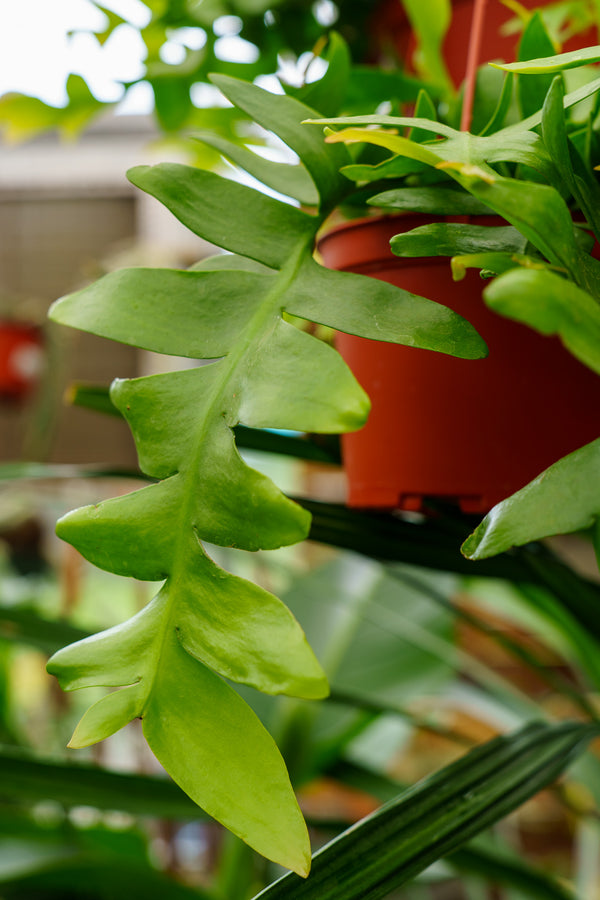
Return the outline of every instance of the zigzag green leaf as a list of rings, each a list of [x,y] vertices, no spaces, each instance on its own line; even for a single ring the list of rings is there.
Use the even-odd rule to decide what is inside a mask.
[[[143,472],[160,481],[128,495],[71,512],[58,523],[58,533],[98,566],[121,575],[165,583],[153,601],[131,621],[57,652],[48,665],[66,689],[103,685],[118,688],[89,709],[74,734],[73,747],[106,738],[132,718],[141,717],[148,742],[171,776],[204,808],[265,855],[306,875],[309,857],[307,835],[280,755],[264,727],[223,678],[270,692],[317,698],[328,692],[325,677],[294,618],[275,596],[220,569],[204,552],[202,541],[249,550],[271,549],[299,541],[308,535],[310,516],[240,458],[232,430],[238,426],[341,433],[363,425],[369,400],[335,350],[284,321],[285,311],[370,335],[374,317],[376,337],[470,357],[484,355],[484,344],[469,324],[443,307],[377,281],[323,269],[312,260],[315,237],[335,197],[350,187],[337,168],[348,159],[345,148],[324,145],[319,127],[305,128],[300,121],[312,112],[298,102],[231,79],[219,79],[222,89],[296,150],[322,196],[316,216],[215,174],[174,163],[131,170],[131,181],[161,201],[196,234],[237,255],[216,258],[186,271],[135,269],[113,274],[53,305],[54,320],[148,350],[213,361],[184,371],[113,383],[110,399],[131,425]],[[328,313],[325,297],[337,295]]]
[[[426,145],[414,144],[405,138],[387,132],[356,129],[350,129],[329,135],[328,140],[371,143],[424,162],[434,167],[444,168],[452,178],[479,200],[504,218],[515,227],[555,265],[564,267],[574,280],[580,284],[583,278],[569,209],[557,190],[547,185],[530,182],[519,182],[499,176],[485,165],[484,158],[466,152],[455,159],[449,159],[448,146],[444,149],[444,143]],[[499,132],[492,136],[484,138],[474,138],[464,134],[464,149],[469,150],[471,142],[486,141],[494,152],[493,159],[501,158],[496,153],[499,135],[510,145],[506,132]]]
[[[247,256],[274,268],[280,268],[296,249],[299,238],[311,239],[320,221],[294,207],[278,201],[254,189],[223,178],[217,174],[174,163],[165,163],[153,167],[141,166],[130,169],[127,174],[131,183],[160,200],[183,224],[200,237],[224,249]]]
[[[460,189],[446,188],[437,185],[433,188],[427,186],[398,188],[383,192],[367,202],[372,205],[395,209],[439,215],[446,215],[489,214],[491,210],[467,192]],[[392,159],[402,159],[396,157]]]
[[[394,254],[404,257],[452,256],[456,254],[463,254],[488,251],[501,252],[523,253],[526,246],[526,239],[513,226],[482,226],[456,223],[436,222],[396,235],[389,244]]]
[[[110,273],[88,287],[66,297],[53,307],[53,320],[117,341],[162,353],[197,359],[216,358],[224,355],[236,344],[270,286],[273,277],[266,268],[264,277],[249,273],[205,273],[140,267]]]
[[[488,354],[485,343],[465,319],[438,303],[398,289],[386,282],[360,275],[323,269],[311,260],[307,260],[300,272],[287,307],[294,314],[332,327],[338,330],[377,340],[424,348],[468,359],[478,359]]]
[[[206,811],[237,833],[258,851],[306,876],[310,864],[309,845],[303,818],[295,802],[285,767],[274,742],[251,710],[232,689],[209,668],[191,657],[182,645],[178,631],[170,628],[166,637],[158,631],[143,655],[136,658],[139,683],[110,694],[89,709],[75,732],[71,746],[85,746],[107,736],[135,715],[142,717],[144,734],[155,755],[182,788]],[[210,772],[210,778],[198,779],[198,770]],[[86,641],[73,647],[82,656]],[[268,780],[256,777],[256,768],[262,773],[268,773]],[[130,654],[132,649],[126,643],[121,649]],[[99,639],[105,642],[110,639],[105,635]],[[169,603],[162,601],[164,611]]]
[[[315,111],[291,97],[273,94],[263,91],[248,83],[225,75],[212,75],[211,80],[234,105],[242,109],[259,124],[270,130],[298,155],[313,179],[321,200],[321,207],[327,208],[339,201],[348,187],[339,172],[340,167],[351,161],[346,148],[337,147],[332,155],[324,143],[321,126],[301,124],[315,115]]]
[[[283,163],[264,158],[251,150],[227,140],[218,135],[211,132],[195,132],[194,139],[213,147],[226,158],[265,185],[282,194],[294,198],[302,204],[310,206],[317,206],[319,199],[315,186],[306,169],[302,166]]]

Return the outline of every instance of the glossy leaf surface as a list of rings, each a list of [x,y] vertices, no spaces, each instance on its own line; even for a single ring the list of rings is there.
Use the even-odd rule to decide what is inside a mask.
[[[534,59],[522,60],[512,63],[491,63],[494,65],[505,70],[520,73],[552,73],[600,62],[600,46],[593,46],[577,50]]]
[[[487,287],[483,295],[486,302],[493,310],[503,315],[526,324],[545,335],[557,335],[568,350],[587,366],[600,374],[600,306],[591,295],[560,275],[546,269],[520,268],[507,273]]]
[[[560,460],[515,494],[493,508],[462,546],[462,551],[468,558],[481,559],[503,552],[509,548],[555,534],[563,534],[593,527],[600,514],[600,482],[597,475],[600,470],[600,438]]]
[[[410,257],[445,256],[478,252],[506,252],[523,253],[527,241],[515,228],[508,226],[483,226],[441,222],[422,226],[395,236],[390,243],[391,250],[397,255]]]
[[[137,579],[166,581],[153,601],[132,620],[56,653],[48,665],[67,690],[99,684],[118,688],[90,707],[74,733],[71,746],[86,746],[109,735],[139,716],[149,745],[177,783],[202,807],[263,854],[305,875],[310,858],[308,837],[279,752],[258,718],[223,678],[265,691],[319,699],[328,692],[326,678],[295,619],[274,595],[219,568],[206,554],[202,542],[248,550],[273,549],[307,537],[311,516],[241,458],[234,439],[238,426],[333,434],[358,428],[366,421],[368,399],[339,355],[329,346],[288,323],[285,313],[361,334],[372,334],[371,299],[381,308],[376,337],[470,357],[483,356],[486,347],[469,323],[443,307],[385,284],[373,298],[369,279],[327,271],[311,259],[317,231],[331,208],[351,187],[337,169],[350,160],[346,148],[325,145],[320,127],[301,124],[315,112],[293,98],[275,95],[224,75],[214,80],[229,99],[286,143],[298,155],[320,201],[313,214],[211,172],[171,163],[131,170],[130,181],[163,203],[193,233],[235,254],[182,271],[137,268],[115,273],[53,305],[53,320],[149,350],[213,362],[179,372],[114,382],[110,400],[131,426],[142,471],[158,482],[121,497],[71,512],[59,522],[58,533],[100,568]],[[272,182],[273,166],[256,167],[255,157],[236,153],[236,161]],[[299,169],[291,166],[296,185]]]

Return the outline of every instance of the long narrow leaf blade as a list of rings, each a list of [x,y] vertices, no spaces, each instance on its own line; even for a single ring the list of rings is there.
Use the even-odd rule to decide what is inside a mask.
[[[0,767],[2,771],[2,785],[0,792],[2,799],[20,803],[38,802],[42,800],[52,800],[67,807],[83,805],[105,810],[119,810],[133,815],[156,816],[165,818],[200,819],[208,817],[171,779],[109,771],[89,764],[68,764],[40,757],[29,752],[11,747],[2,747],[0,751]]]
[[[406,883],[436,860],[456,849],[484,828],[500,819],[554,780],[600,731],[597,724],[566,723],[559,725],[532,723],[517,733],[495,739],[477,748],[393,800],[322,848],[313,858],[312,874],[305,881],[293,875],[286,875],[257,896],[264,900],[306,900],[317,897],[321,900],[381,900],[392,890]]]

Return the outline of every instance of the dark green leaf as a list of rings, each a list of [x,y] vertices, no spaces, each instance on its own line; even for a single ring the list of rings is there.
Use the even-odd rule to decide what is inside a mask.
[[[364,276],[327,270],[307,260],[292,291],[292,297],[287,306],[290,312],[348,333],[357,334],[374,339],[424,348],[470,359],[482,358],[487,352],[486,345],[470,324],[460,316],[440,304],[410,293],[385,282]]]
[[[471,215],[490,214],[491,210],[472,195],[465,191],[447,187],[416,187],[398,188],[380,193],[369,200],[369,204],[386,208],[397,209],[439,215]]]
[[[496,107],[492,116],[489,121],[480,133],[483,136],[493,134],[502,128],[511,105],[513,94],[513,86],[514,76],[510,72],[506,74],[503,85]]]
[[[4,800],[22,803],[31,803],[43,800],[53,800],[67,807],[85,805],[105,810],[120,810],[134,815],[189,819],[205,817],[196,804],[170,779],[144,775],[136,775],[110,771],[85,763],[70,764],[42,758],[22,749],[4,747],[0,751],[0,764],[3,775],[0,794]]]
[[[190,92],[190,78],[183,73],[177,77],[171,74],[164,77],[152,77],[148,79],[153,89],[156,114],[161,128],[168,132],[177,132],[184,126],[193,108]]]
[[[463,253],[488,252],[523,253],[526,245],[526,240],[515,227],[507,226],[499,227],[440,222],[422,226],[407,232],[399,234],[392,238],[390,245],[392,252],[399,256],[419,257],[438,256],[452,256]]]
[[[295,208],[267,196],[251,188],[226,179],[216,174],[179,164],[166,163],[151,167],[142,166],[129,170],[128,177],[132,183],[162,202],[185,225],[197,235],[227,250],[244,255],[275,268],[282,266],[296,249],[300,240],[311,241],[318,224],[313,218]],[[229,211],[235,211],[235,215],[229,215]]]
[[[419,91],[415,106],[414,113],[414,117],[437,121],[437,110],[430,96],[425,89]],[[422,142],[430,139],[430,133],[421,129],[415,128],[410,130],[407,136],[412,140],[416,142]]]
[[[524,584],[531,584],[544,588],[560,603],[588,634],[600,639],[600,625],[597,614],[600,598],[600,589],[597,584],[583,578],[559,560],[543,545],[534,544],[529,548],[517,549],[510,554],[488,559],[466,560],[456,549],[468,536],[469,520],[444,518],[419,524],[404,522],[390,515],[359,511],[303,498],[300,503],[312,513],[311,539],[337,547],[352,550],[379,560],[403,562],[428,568],[477,576],[508,579]]]
[[[542,133],[543,139],[553,159],[563,183],[573,196],[596,233],[600,235],[600,214],[598,210],[600,203],[600,189],[594,177],[586,166],[568,137],[563,108],[564,92],[563,82],[561,76],[556,76],[552,82],[547,94],[542,113]]]
[[[284,195],[294,198],[304,205],[313,206],[317,205],[319,198],[314,184],[307,171],[301,166],[277,162],[264,158],[257,153],[240,145],[227,140],[212,132],[195,132],[194,138],[212,147],[233,163],[245,171],[266,186]]]
[[[173,880],[149,865],[128,859],[123,860],[116,854],[107,855],[103,858],[91,853],[66,860],[59,859],[52,863],[31,867],[35,870],[20,875],[0,877],[0,889],[5,900],[91,900],[145,900],[152,896],[159,896],[165,900],[213,900],[212,895],[204,891],[189,887]]]
[[[270,900],[299,900],[316,896],[323,900],[378,900],[408,881],[434,861],[458,848],[471,837],[498,820],[552,782],[598,733],[597,725],[566,723],[559,725],[531,724],[515,734],[495,739],[471,751],[456,762],[437,772],[335,839],[314,855],[311,876],[304,881],[293,875],[286,875],[257,896]]]
[[[297,99],[307,106],[320,111],[325,115],[334,115],[338,113],[347,94],[352,68],[352,60],[348,45],[337,32],[331,31],[328,36],[327,45],[321,56],[329,65],[323,77],[314,82],[306,84],[293,93]]]
[[[86,632],[66,622],[48,619],[38,614],[35,610],[19,606],[15,607],[0,606],[0,640],[5,640],[28,644],[37,647],[44,652],[50,654],[66,644],[79,640],[88,635]]]
[[[577,900],[571,890],[552,878],[540,868],[535,868],[511,854],[493,847],[475,843],[462,848],[447,858],[447,862],[459,871],[470,875],[479,874],[485,882],[512,888],[519,892],[519,896],[536,900]]]

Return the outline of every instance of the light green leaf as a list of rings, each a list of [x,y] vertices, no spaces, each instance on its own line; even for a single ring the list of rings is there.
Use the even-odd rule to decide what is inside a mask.
[[[156,598],[135,616],[122,624],[83,639],[60,650],[52,656],[48,664],[48,671],[56,676],[64,690],[74,690],[91,686],[115,686],[137,684],[141,681],[148,663],[146,647],[153,644],[165,606],[161,599]]]
[[[509,226],[486,226],[441,222],[422,226],[397,235],[390,242],[391,251],[399,256],[419,257],[438,256],[451,256],[462,253],[488,252],[492,251],[496,252],[523,253],[527,241],[516,228]]]
[[[481,559],[501,553],[513,546],[517,546],[555,534],[564,534],[591,527],[600,515],[600,439],[577,450],[555,463],[522,489],[493,508],[478,527],[464,543],[461,549],[464,555],[471,559]]]
[[[430,0],[426,3],[416,0],[405,0],[404,6],[414,32],[417,38],[417,50],[415,56],[416,70],[425,75],[430,82],[450,93],[453,91],[452,83],[444,61],[442,50],[443,42],[451,20],[451,5],[448,0]]]
[[[109,735],[135,716],[142,717],[145,736],[154,753],[189,796],[260,852],[301,874],[307,874],[308,838],[282,760],[272,739],[243,700],[195,655],[199,647],[203,658],[218,665],[230,676],[242,676],[251,681],[252,638],[270,617],[274,626],[272,660],[258,652],[259,687],[271,676],[278,689],[285,689],[278,676],[293,669],[286,647],[300,659],[306,684],[318,694],[324,682],[316,664],[317,682],[306,669],[306,654],[289,644],[289,631],[272,614],[273,606],[301,636],[301,631],[281,602],[272,597],[271,610],[260,608],[269,595],[249,584],[248,609],[255,621],[246,619],[242,608],[238,633],[219,605],[232,595],[219,581],[221,577],[213,564],[214,585],[221,593],[212,596],[214,620],[208,614],[202,622],[208,633],[197,636],[197,591],[188,598],[188,609],[180,601],[175,610],[167,587],[139,616],[145,618],[145,643],[141,647],[139,621],[134,642],[124,640],[124,630],[132,631],[132,622],[59,651],[49,662],[49,669],[69,689],[92,683],[106,683],[106,672],[112,667],[112,682],[135,679],[135,686],[112,693],[89,709],[73,736],[72,746],[83,746]],[[244,673],[227,666],[221,653],[211,657],[210,637],[222,642],[220,619],[225,625],[234,666],[239,650],[246,666]],[[268,790],[265,790],[264,772],[269,774]]]
[[[56,653],[48,665],[66,687],[105,685],[121,688],[89,711],[74,739],[79,744],[102,738],[123,724],[129,716],[141,715],[150,744],[176,780],[213,814],[266,855],[303,872],[306,864],[306,835],[277,750],[240,699],[220,682],[218,675],[265,691],[317,698],[327,694],[326,680],[296,621],[276,597],[219,569],[204,553],[201,541],[249,550],[272,549],[303,539],[309,531],[310,515],[283,495],[270,480],[244,463],[236,448],[234,430],[240,426],[332,433],[361,427],[368,411],[368,399],[340,357],[328,346],[284,321],[286,312],[308,319],[330,290],[341,289],[339,310],[347,296],[353,328],[369,332],[371,318],[358,306],[370,301],[374,282],[355,275],[329,272],[312,261],[315,238],[335,198],[350,189],[336,167],[348,158],[346,151],[323,143],[320,126],[305,128],[300,120],[313,112],[295,101],[228,78],[219,80],[223,88],[298,152],[320,191],[322,204],[315,216],[210,172],[172,164],[132,170],[131,180],[161,201],[195,233],[238,256],[207,262],[184,273],[137,269],[112,276],[57,303],[51,314],[61,322],[149,349],[214,360],[205,366],[112,384],[111,401],[132,428],[143,472],[160,482],[118,498],[71,512],[59,522],[58,533],[98,566],[124,576],[167,581],[155,599],[130,622]],[[390,314],[382,318],[393,339],[471,357],[482,356],[483,344],[470,325],[443,307],[382,285]],[[244,749],[245,728],[258,749],[255,761]],[[185,670],[185,684],[177,681],[179,669]],[[217,766],[223,775],[215,780],[211,771]],[[402,301],[392,316],[392,302]],[[175,736],[165,733],[168,720]]]
[[[600,306],[588,293],[559,275],[545,269],[514,269],[489,285],[484,292],[484,300],[496,312],[526,324],[545,335],[557,334],[567,349],[585,364],[600,374]]]
[[[103,30],[94,32],[97,39],[102,46],[118,26],[127,22],[123,17],[117,14],[102,4],[95,2],[96,7],[101,10],[103,14],[107,17],[107,25]]]
[[[594,63],[600,62],[600,45],[560,54],[510,63],[490,63],[503,70],[526,74],[531,73],[553,73]]]
[[[311,876],[305,881],[291,875],[285,876],[256,896],[264,900],[306,900],[317,896],[322,900],[380,900],[438,859],[457,848],[488,825],[493,824],[553,781],[598,733],[598,725],[571,723],[552,725],[534,723],[511,735],[498,738],[482,745],[413,787],[332,841],[314,855]]]
[[[433,132],[441,132],[446,139],[419,145],[393,131],[382,131],[374,129],[350,128],[328,134],[327,141],[333,143],[344,141],[351,143],[362,142],[381,146],[400,156],[432,166],[442,163],[462,164],[486,169],[488,163],[513,162],[533,167],[550,180],[556,177],[554,166],[539,136],[527,131],[514,132],[507,129],[492,135],[478,136],[447,129],[445,133],[436,123],[416,118],[408,119],[395,119],[398,124],[413,126]],[[370,170],[372,175],[376,172],[390,178],[392,174],[407,174],[401,171],[400,160],[392,159]],[[356,167],[345,167],[344,173],[353,177],[357,174]],[[391,117],[380,117],[387,124],[395,120]],[[491,178],[494,174],[492,170],[487,169]],[[369,175],[365,180],[372,180]],[[376,197],[371,202],[376,203]]]
[[[296,802],[283,761],[273,740],[252,711],[236,693],[209,669],[189,656],[172,633],[163,650],[159,676],[145,706],[142,719],[144,734],[155,755],[175,780],[200,806],[262,854],[305,877],[310,869],[310,845],[305,823]]]
[[[254,427],[293,429],[310,432],[331,433],[351,431],[361,427],[367,417],[370,406],[368,399],[337,352],[322,342],[280,320],[277,326],[270,346],[258,352],[248,372],[241,376],[254,386],[253,392],[245,392],[239,411],[239,421]],[[300,379],[296,390],[290,395],[289,386],[296,378]],[[287,307],[293,313],[293,303]],[[325,383],[328,391],[322,390]]]
[[[366,114],[368,115],[344,116],[333,118],[308,119],[308,124],[343,126],[355,127],[376,125],[380,128],[396,129],[396,131],[389,131],[389,137],[398,137],[397,129],[404,128],[415,128],[430,133],[433,137],[438,136],[446,138],[465,136],[463,133],[445,123],[419,117],[396,116],[377,114]],[[334,138],[336,131],[329,138]]]
[[[455,281],[461,280],[465,277],[467,269],[477,268],[487,275],[492,274],[498,275],[519,266],[527,266],[538,267],[543,266],[538,260],[520,254],[499,252],[486,252],[454,256],[451,260],[452,276]]]
[[[73,139],[103,110],[109,105],[96,99],[81,76],[72,74],[68,77],[66,87],[69,102],[63,107],[54,107],[46,104],[38,98],[16,93],[8,93],[0,97],[0,126],[6,139],[11,142],[18,142],[29,139],[38,134],[55,129],[66,139]]]
[[[505,154],[500,148],[499,137],[503,132],[481,139],[464,134],[462,146],[464,151],[449,162],[448,143],[441,141],[430,145],[415,144],[403,137],[382,131],[347,129],[329,136],[328,140],[371,143],[439,168],[441,167],[464,188],[514,226],[555,265],[564,267],[576,282],[582,278],[579,263],[579,255],[575,242],[571,217],[568,209],[558,192],[549,186],[502,177],[484,166],[487,157],[508,159],[519,154],[513,154],[508,140]],[[527,159],[528,143],[515,142],[515,148],[520,152],[524,150]],[[486,142],[492,154],[483,153],[481,142]],[[468,152],[473,147],[480,147],[476,154]],[[455,147],[460,150],[459,142]]]
[[[144,705],[144,699],[142,689],[139,685],[132,685],[110,693],[92,705],[86,712],[78,724],[72,736],[68,746],[72,748],[84,748],[107,738],[136,718],[141,716]]]

